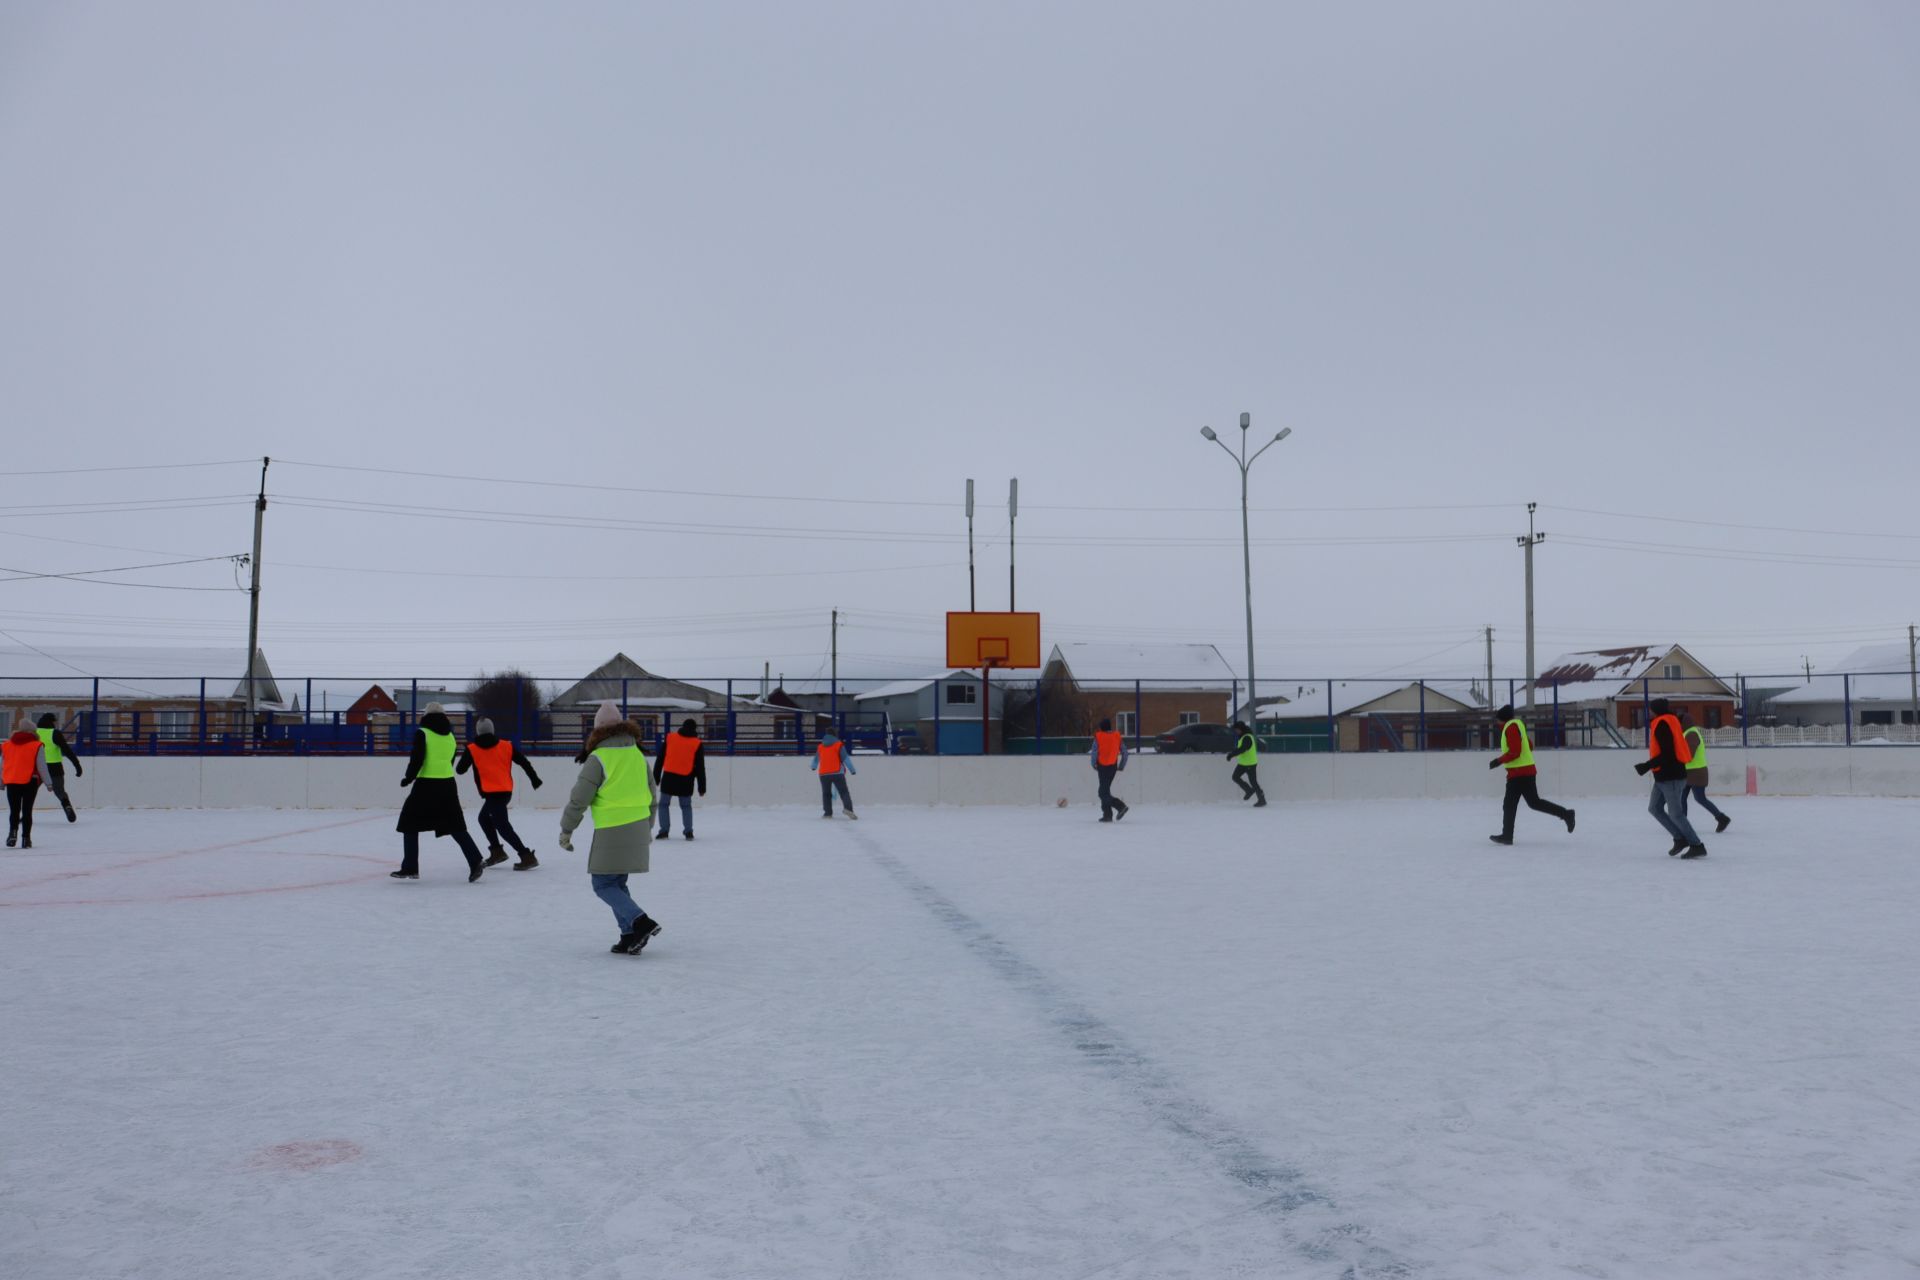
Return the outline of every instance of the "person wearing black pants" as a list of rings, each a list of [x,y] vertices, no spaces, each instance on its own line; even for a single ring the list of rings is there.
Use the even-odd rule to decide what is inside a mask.
[[[32,848],[32,810],[38,791],[43,784],[52,785],[42,743],[24,716],[16,723],[14,733],[0,744],[0,777],[4,782],[8,805],[9,822],[6,846]]]
[[[1097,792],[1102,811],[1101,823],[1124,819],[1130,807],[1112,793],[1112,785],[1117,773],[1125,769],[1127,760],[1127,748],[1124,735],[1114,730],[1110,719],[1102,719],[1093,737],[1089,758],[1096,772],[1098,783]]]
[[[1501,833],[1488,838],[1496,844],[1512,845],[1518,808],[1523,799],[1529,809],[1562,819],[1569,834],[1575,830],[1576,812],[1540,798],[1537,788],[1537,770],[1527,726],[1515,714],[1514,708],[1508,703],[1497,713],[1503,722],[1502,737],[1503,754],[1489,762],[1489,769],[1507,767],[1507,777],[1503,805],[1503,823]]]
[[[390,876],[400,880],[418,880],[419,834],[428,830],[436,836],[452,836],[466,857],[470,882],[479,881],[485,868],[479,850],[469,834],[459,799],[454,769],[456,751],[452,726],[440,703],[430,703],[416,730],[409,761],[400,786],[412,788],[401,810],[396,828],[403,836],[403,860],[401,868]]]
[[[84,776],[84,769],[57,725],[56,716],[50,712],[44,714],[38,719],[36,733],[41,742],[50,777],[48,788],[60,803],[68,822],[77,822],[77,815],[65,788],[64,760],[71,757],[76,777]]]
[[[520,870],[533,869],[539,865],[534,853],[520,838],[509,820],[507,811],[513,797],[512,767],[517,765],[525,772],[534,788],[538,789],[543,784],[529,761],[514,744],[499,738],[490,719],[483,717],[476,722],[474,738],[461,753],[455,765],[456,773],[474,772],[482,803],[478,816],[478,822],[488,842],[487,867],[506,862],[502,839],[512,846],[520,856],[513,869]]]

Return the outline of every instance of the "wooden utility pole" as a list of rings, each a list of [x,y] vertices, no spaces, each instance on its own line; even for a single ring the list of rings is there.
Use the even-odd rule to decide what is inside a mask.
[[[248,643],[246,659],[247,694],[246,701],[248,722],[247,739],[250,743],[254,738],[257,707],[257,690],[256,669],[261,589],[261,565],[264,516],[267,506],[265,487],[270,457],[263,457],[259,491],[255,506],[251,570]]]
[[[1534,548],[1545,539],[1545,533],[1536,533],[1534,529],[1534,516],[1537,504],[1530,501],[1527,505],[1529,520],[1529,533],[1516,541],[1524,548],[1525,574],[1525,643],[1526,709],[1531,713],[1535,705],[1535,636],[1534,613]]]

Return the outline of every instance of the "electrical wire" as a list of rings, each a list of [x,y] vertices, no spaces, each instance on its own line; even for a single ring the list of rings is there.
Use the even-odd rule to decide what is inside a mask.
[[[239,459],[235,460],[157,464],[132,464],[96,467],[31,470],[11,470],[8,474],[12,476],[41,476],[79,474],[93,474],[111,472],[132,472],[187,469],[242,465],[253,465],[259,459]]]
[[[0,578],[0,582],[43,579],[62,579],[81,580],[100,575],[207,562],[217,560],[226,561],[234,558],[230,556],[209,556],[93,570],[62,572],[39,572],[0,565],[0,571],[16,575],[9,578]],[[128,584],[107,584],[108,585],[149,585],[151,584]]]

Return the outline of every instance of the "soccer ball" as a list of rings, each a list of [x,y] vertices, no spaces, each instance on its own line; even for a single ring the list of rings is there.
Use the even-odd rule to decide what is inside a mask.
[[[1068,798],[1063,796],[1058,799],[1057,807],[1062,808],[1068,807],[1069,803]]]

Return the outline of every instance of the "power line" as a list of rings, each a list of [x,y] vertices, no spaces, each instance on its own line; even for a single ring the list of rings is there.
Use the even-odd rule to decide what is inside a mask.
[[[67,579],[80,580],[100,575],[207,562],[217,560],[232,560],[232,556],[210,556],[101,569],[64,572],[40,572],[0,566],[0,572],[15,574],[10,578],[0,578],[0,582],[42,579]],[[112,585],[148,585],[144,584],[107,584]]]
[[[40,476],[78,474],[93,474],[111,472],[131,472],[204,468],[241,465],[250,465],[254,459],[159,464],[101,466],[97,467],[32,470],[27,471],[11,470],[9,476]]]
[[[1562,511],[1620,519],[1639,520],[1751,531],[1856,538],[1875,538],[1920,541],[1920,534],[1913,534],[1835,530],[1739,523],[1693,518],[1619,512],[1553,504],[1552,509]]]

